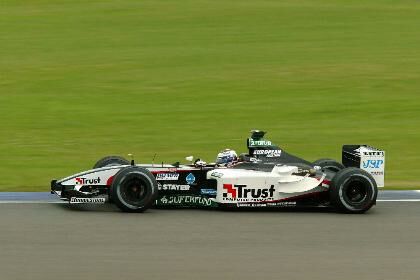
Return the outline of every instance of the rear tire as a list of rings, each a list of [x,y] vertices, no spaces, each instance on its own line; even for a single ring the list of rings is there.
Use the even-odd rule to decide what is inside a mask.
[[[370,209],[376,202],[378,191],[376,182],[372,176],[367,172],[361,169],[353,167],[349,167],[339,171],[332,180],[330,187],[330,199],[333,206],[341,212],[348,213],[363,213]]]
[[[130,162],[124,158],[120,156],[107,156],[97,161],[93,167],[93,169],[100,168],[108,166],[128,165],[130,164]]]
[[[121,169],[114,177],[110,192],[110,197],[114,203],[124,212],[142,212],[151,207],[157,198],[158,190],[157,183],[154,176],[147,169],[134,166],[129,166]]]
[[[336,172],[337,172],[345,168],[346,167],[342,164],[332,159],[319,159],[313,162],[314,167],[315,166],[320,166],[321,168]]]

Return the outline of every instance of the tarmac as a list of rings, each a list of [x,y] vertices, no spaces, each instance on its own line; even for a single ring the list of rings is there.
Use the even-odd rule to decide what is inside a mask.
[[[244,211],[196,210],[189,209],[171,210],[152,209],[140,214],[123,213],[111,205],[86,205],[70,206],[45,193],[30,194],[0,193],[0,279],[153,279],[335,279],[420,279],[420,192],[380,192],[377,205],[365,214],[359,215],[340,214],[326,209],[269,211],[260,212]]]

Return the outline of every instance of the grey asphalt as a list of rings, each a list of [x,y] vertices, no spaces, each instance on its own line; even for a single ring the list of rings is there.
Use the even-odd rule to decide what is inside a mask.
[[[60,201],[57,196],[48,192],[0,192],[0,203],[5,202],[45,202],[52,203]],[[378,200],[393,200],[420,199],[420,191],[412,190],[414,191],[388,191],[380,190],[378,196]]]
[[[66,204],[13,203],[0,205],[0,279],[201,279],[382,279],[420,279],[420,202],[379,202],[372,210],[363,215],[346,215],[323,210],[313,211],[231,212],[212,210],[150,210],[142,214],[130,214],[120,212],[111,206],[70,206]]]

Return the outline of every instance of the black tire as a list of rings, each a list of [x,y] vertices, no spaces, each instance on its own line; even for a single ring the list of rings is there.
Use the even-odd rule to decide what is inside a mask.
[[[339,171],[332,180],[329,191],[331,203],[335,208],[341,212],[348,213],[363,213],[370,209],[376,202],[378,191],[376,182],[372,176],[367,172],[361,169],[353,167],[349,167]]]
[[[315,166],[320,166],[321,168],[336,172],[337,172],[345,168],[346,167],[342,164],[332,159],[319,159],[311,163]]]
[[[142,212],[151,207],[157,198],[158,190],[157,183],[154,176],[147,169],[134,166],[123,167],[115,176],[110,190],[110,196],[114,204],[116,204],[123,212]]]
[[[93,167],[93,169],[109,166],[125,165],[129,165],[130,163],[129,161],[124,158],[120,156],[107,156],[97,161]]]

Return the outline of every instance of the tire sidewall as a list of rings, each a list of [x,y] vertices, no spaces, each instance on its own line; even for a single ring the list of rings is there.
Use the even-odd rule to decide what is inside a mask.
[[[114,203],[122,210],[128,212],[141,212],[147,209],[152,206],[157,196],[157,183],[153,175],[146,169],[132,166],[134,167],[126,167],[120,170],[115,176],[113,182],[111,186],[111,197]],[[121,192],[124,185],[127,181],[134,177],[140,178],[145,184],[146,189],[147,187],[146,197],[142,199],[140,204],[136,205],[131,204],[125,200]]]
[[[378,191],[377,189],[376,182],[370,174],[363,170],[356,168],[347,168],[338,172],[336,176],[332,180],[330,188],[330,195],[331,203],[337,208],[343,212],[350,213],[362,213],[370,209],[376,202],[377,195]],[[367,199],[361,203],[357,203],[352,205],[350,201],[346,198],[344,192],[348,184],[353,180],[360,180],[367,184]]]
[[[313,162],[314,167],[315,166],[319,166],[323,169],[327,169],[331,171],[337,172],[345,168],[346,167],[342,164],[332,159],[320,159]]]

